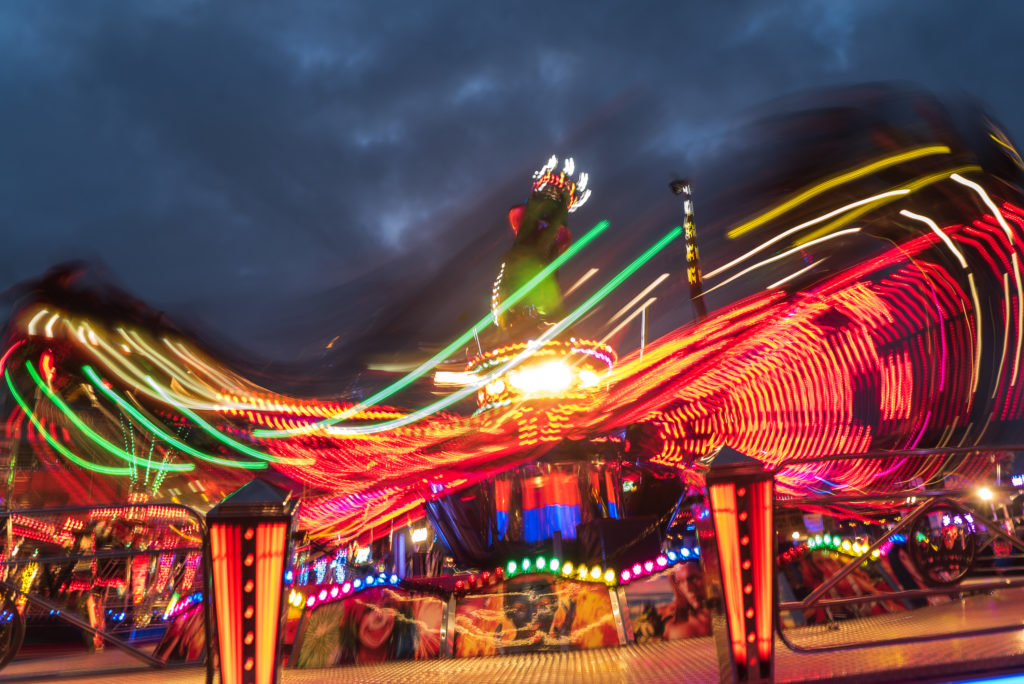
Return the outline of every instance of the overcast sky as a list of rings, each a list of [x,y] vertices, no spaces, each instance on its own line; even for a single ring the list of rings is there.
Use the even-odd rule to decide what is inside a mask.
[[[451,255],[481,240],[499,253],[510,238],[503,218],[509,206],[525,198],[531,173],[551,154],[571,154],[592,177],[593,198],[577,215],[581,225],[608,218],[623,231],[636,216],[656,223],[676,207],[666,185],[674,172],[700,179],[701,164],[715,157],[734,124],[755,115],[760,104],[789,93],[867,81],[898,80],[979,98],[1016,139],[1024,138],[1023,42],[1024,4],[872,0],[717,2],[370,2],[25,1],[0,4],[0,291],[68,259],[99,262],[119,285],[176,318],[191,321],[266,357],[295,353],[280,341],[280,313],[339,292],[377,302],[443,266],[452,269]],[[491,277],[466,286],[478,290],[485,310]]]

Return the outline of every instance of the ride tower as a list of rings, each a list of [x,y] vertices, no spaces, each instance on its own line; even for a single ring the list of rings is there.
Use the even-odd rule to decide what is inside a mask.
[[[535,173],[527,201],[510,209],[507,217],[515,239],[499,265],[491,296],[492,315],[499,331],[497,347],[483,350],[466,365],[467,382],[481,385],[477,395],[478,413],[492,412],[516,423],[521,446],[539,455],[531,462],[497,473],[467,490],[426,501],[427,514],[459,567],[490,567],[511,557],[540,553],[581,563],[620,563],[654,556],[660,551],[659,518],[645,510],[628,510],[626,492],[633,491],[643,474],[631,470],[625,453],[626,433],[571,439],[562,438],[573,413],[607,379],[617,359],[614,349],[605,343],[580,337],[564,324],[563,294],[554,264],[573,242],[567,217],[589,199],[588,173],[576,173],[574,160],[552,157]],[[669,479],[670,500],[677,499],[678,477]]]

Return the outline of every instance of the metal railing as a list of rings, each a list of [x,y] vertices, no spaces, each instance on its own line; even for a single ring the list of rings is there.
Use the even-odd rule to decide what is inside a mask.
[[[165,589],[199,587],[204,597],[208,594],[210,576],[207,529],[204,517],[196,510],[181,504],[153,504],[139,503],[45,508],[0,511],[2,574],[0,589],[9,619],[21,623],[20,637],[24,637],[24,621],[32,607],[104,643],[108,643],[149,667],[164,668],[192,664],[196,662],[169,662],[146,651],[107,628],[104,621],[99,625],[79,615],[76,609],[60,602],[60,596],[69,598],[78,592],[80,599],[88,591],[91,600],[98,587],[105,600],[110,588],[97,580],[97,569],[102,563],[117,568],[120,563],[129,574],[133,559],[140,557],[170,557],[169,567],[174,567],[179,559],[184,570],[191,554],[200,556],[188,587],[177,587],[185,578],[165,578]],[[183,544],[150,548],[131,548],[131,543],[110,534],[107,541],[113,548],[83,549],[81,541],[88,531],[109,523],[124,523],[135,532],[167,526]],[[203,611],[203,628],[205,632],[205,658],[212,658],[212,626],[208,602],[203,600],[199,609]],[[0,646],[0,670],[11,662],[21,645],[17,629],[11,641]],[[125,586],[123,598],[125,613],[138,608],[131,603],[133,586]],[[91,576],[91,586],[73,586],[88,584],[87,580],[75,581],[76,570],[79,575]],[[183,534],[173,526],[180,522],[194,534]],[[55,580],[45,587],[40,587],[40,575]],[[47,524],[46,519],[63,519],[63,525]],[[55,530],[52,540],[45,537],[49,529]],[[69,547],[68,538],[76,535],[77,541]],[[150,570],[147,565],[145,581],[149,580]],[[151,604],[146,624],[153,615]],[[100,610],[108,606],[100,601]],[[151,592],[147,583],[145,593]]]
[[[811,496],[777,500],[776,508],[828,507],[845,504],[898,502],[904,505],[916,497],[915,503],[898,522],[865,546],[839,569],[826,577],[801,600],[777,603],[777,621],[779,637],[792,651],[810,653],[894,645],[956,637],[973,636],[1019,630],[1023,627],[1019,621],[1002,625],[975,628],[948,634],[939,633],[921,634],[809,646],[797,643],[783,626],[782,615],[818,608],[828,611],[857,605],[942,596],[961,596],[1024,587],[1024,577],[1010,578],[993,575],[964,583],[969,574],[978,574],[980,566],[977,554],[985,550],[997,540],[1008,543],[1024,557],[1024,541],[1006,531],[1000,522],[965,502],[976,495],[975,489],[939,489],[925,490],[917,489],[874,494],[846,494]],[[970,535],[987,535],[976,547],[967,568],[961,568],[945,581],[937,581],[930,587],[835,598],[826,597],[865,563],[872,560],[899,535],[912,531],[934,511],[946,511],[956,513],[971,521]],[[778,467],[776,473],[790,466],[812,462],[894,459],[909,456],[946,457],[952,454],[988,454],[1007,451],[1007,447],[972,449],[921,450],[785,460]],[[830,614],[828,627],[834,630],[839,627]],[[1009,487],[991,487],[996,491],[1018,491]],[[907,535],[909,544],[924,543]],[[917,568],[922,577],[929,574]]]

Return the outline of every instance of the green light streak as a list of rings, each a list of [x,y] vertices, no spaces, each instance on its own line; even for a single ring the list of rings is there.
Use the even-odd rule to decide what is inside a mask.
[[[160,439],[183,452],[205,461],[223,466],[255,470],[265,469],[268,464],[264,462],[238,462],[207,454],[191,446],[166,432],[128,402],[109,389],[90,366],[84,366],[83,371],[97,389]]]
[[[635,272],[669,244],[683,233],[682,227],[677,226],[630,264],[601,288],[563,321],[558,327],[568,327],[585,314]]]
[[[231,438],[216,429],[194,412],[169,397],[151,377],[147,376],[146,380],[155,391],[167,402],[171,404],[180,412],[189,418],[212,437],[231,448],[261,460],[277,463],[288,462],[292,464],[298,464],[302,463],[309,464],[313,463],[315,459],[298,459],[290,458],[284,459],[261,452]]]
[[[453,404],[462,399],[471,395],[481,387],[500,377],[534,354],[542,345],[563,332],[592,309],[613,290],[669,244],[683,233],[682,228],[678,226],[638,257],[563,320],[548,330],[531,346],[477,382],[427,406],[401,418],[372,425],[366,425],[328,428],[330,434],[344,436],[364,435],[377,433],[411,424]]]
[[[47,397],[68,419],[79,431],[105,451],[116,457],[136,465],[151,465],[157,469],[184,472],[194,470],[194,465],[188,464],[163,464],[137,456],[133,453],[121,449],[108,441],[83,422],[65,402],[51,390],[38,374],[31,362],[26,359],[25,364],[26,369],[36,385]],[[134,477],[135,472],[133,467],[132,473]]]
[[[37,418],[20,396],[16,390],[8,372],[4,370],[4,376],[10,392],[12,396],[48,444],[63,456],[81,467],[94,472],[111,475],[128,475],[132,470],[127,467],[120,467],[104,466],[85,460],[73,453],[53,438],[43,427]]]
[[[610,226],[608,221],[602,221],[575,242],[561,255],[503,302],[496,311],[487,315],[443,350],[399,380],[368,398],[359,404],[336,415],[307,426],[280,430],[258,429],[253,431],[253,435],[258,438],[281,438],[300,433],[307,433],[337,423],[381,402],[388,397],[403,389],[427,373],[491,324],[495,314],[499,315],[518,302],[541,282]]]

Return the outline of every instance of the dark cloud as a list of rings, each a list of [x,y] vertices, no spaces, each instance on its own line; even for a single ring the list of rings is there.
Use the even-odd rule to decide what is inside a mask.
[[[762,103],[802,90],[875,80],[907,80],[942,91],[967,93],[984,101],[1013,134],[1024,135],[1023,97],[1015,86],[1024,50],[1015,34],[1024,6],[1003,4],[1004,16],[974,13],[966,3],[939,11],[930,2],[853,1],[820,3],[427,3],[119,2],[9,3],[0,9],[0,140],[1,289],[70,258],[102,260],[125,288],[177,317],[193,317],[220,335],[268,355],[292,355],[318,337],[296,331],[295,318],[322,319],[330,326],[365,326],[384,303],[426,283],[452,284],[464,272],[461,298],[479,291],[481,304],[439,303],[435,316],[469,316],[486,309],[492,259],[505,241],[504,211],[524,196],[529,173],[551,153],[571,153],[592,174],[595,196],[574,218],[581,227],[609,217],[623,244],[672,226],[678,207],[666,188],[672,173],[701,177],[703,166],[727,150],[733,125],[759,115]],[[447,280],[430,279],[445,264]]]

